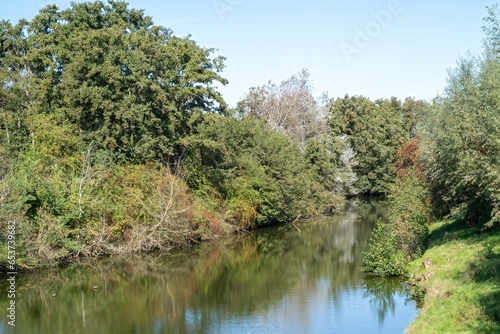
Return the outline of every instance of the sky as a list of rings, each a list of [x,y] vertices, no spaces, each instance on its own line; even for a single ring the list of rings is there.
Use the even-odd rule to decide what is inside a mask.
[[[482,0],[334,0],[282,1],[260,0],[129,0],[130,7],[140,9],[153,18],[155,24],[171,28],[175,35],[182,37],[189,35],[201,46],[216,49],[214,55],[221,55],[227,58],[223,76],[230,80],[227,86],[218,85],[228,105],[233,106],[242,99],[251,87],[267,84],[270,80],[277,83],[290,77],[305,68],[309,71],[315,95],[319,97],[324,91],[334,98],[346,95],[363,95],[373,99],[395,97],[402,99],[408,97],[429,100],[443,92],[446,84],[448,70],[454,68],[458,59],[470,54],[482,53],[483,27],[487,7],[497,2]],[[23,18],[32,19],[39,9],[50,3],[55,3],[61,8],[69,8],[71,0],[28,0],[22,1],[0,0],[0,19],[7,19],[14,23]]]

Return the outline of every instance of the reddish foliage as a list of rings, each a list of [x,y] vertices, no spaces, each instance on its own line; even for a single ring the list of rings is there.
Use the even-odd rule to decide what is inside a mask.
[[[205,218],[209,225],[209,229],[215,234],[219,234],[220,232],[221,225],[219,220],[210,213],[204,210],[202,210],[202,216]]]
[[[210,255],[209,259],[205,261],[202,267],[202,271],[204,272],[205,270],[213,265],[218,261],[222,254],[220,247],[216,247],[215,250],[210,253]]]
[[[404,144],[397,152],[396,169],[397,176],[400,177],[406,174],[407,169],[416,166],[418,162],[419,156],[419,138],[415,137],[409,141]],[[423,171],[420,166],[417,170],[417,175],[421,175]]]

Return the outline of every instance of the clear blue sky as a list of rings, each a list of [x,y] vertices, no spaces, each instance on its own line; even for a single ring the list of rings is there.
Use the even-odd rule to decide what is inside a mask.
[[[474,0],[359,0],[352,1],[298,0],[279,1],[256,0],[129,0],[130,7],[145,10],[146,14],[152,16],[155,23],[170,28],[179,36],[191,35],[201,46],[217,48],[217,54],[227,57],[225,76],[231,83],[220,89],[228,103],[232,106],[253,86],[264,84],[271,80],[278,82],[289,77],[303,68],[309,69],[317,96],[326,91],[330,97],[348,95],[364,95],[374,99],[395,96],[403,99],[408,96],[429,99],[442,92],[446,83],[447,69],[454,67],[459,56],[465,56],[468,52],[481,53],[483,34],[481,29],[487,6],[492,5],[496,1]],[[28,0],[22,1],[0,0],[0,18],[16,22],[21,18],[31,19],[41,7],[49,3],[56,3],[62,8],[68,7],[71,1]],[[388,15],[373,15],[382,11]]]

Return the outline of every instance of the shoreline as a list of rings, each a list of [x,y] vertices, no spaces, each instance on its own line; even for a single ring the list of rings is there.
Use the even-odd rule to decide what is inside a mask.
[[[500,332],[500,306],[498,302],[500,295],[500,236],[498,229],[485,232],[479,227],[469,227],[463,222],[459,220],[449,220],[432,223],[430,226],[429,248],[422,256],[409,264],[409,283],[414,288],[416,293],[422,295],[421,307],[417,317],[406,329],[406,334],[451,332],[458,333],[487,333]]]

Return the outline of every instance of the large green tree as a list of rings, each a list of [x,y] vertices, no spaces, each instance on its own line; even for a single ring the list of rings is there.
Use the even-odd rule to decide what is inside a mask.
[[[126,2],[110,0],[106,3],[99,1],[73,4],[69,9],[60,10],[54,5],[45,6],[31,21],[22,20],[16,26],[4,21],[0,25],[0,63],[4,91],[23,91],[27,101],[28,114],[40,114],[53,115],[51,121],[56,125],[72,124],[76,135],[80,135],[85,143],[96,142],[100,148],[110,151],[120,161],[142,162],[153,159],[164,159],[178,154],[178,139],[190,133],[206,112],[222,112],[226,105],[216,87],[217,82],[226,84],[227,80],[219,75],[223,68],[224,57],[211,58],[214,50],[200,47],[188,37],[182,38],[174,36],[170,30],[153,24],[152,18],[146,15],[140,10],[129,9]],[[36,126],[32,126],[33,137],[36,137]],[[4,124],[12,125],[5,116]],[[9,128],[4,125],[4,132]]]
[[[450,71],[447,86],[444,94],[436,99],[426,120],[423,135],[423,150],[426,168],[431,187],[436,213],[442,215],[451,213],[464,217],[471,226],[481,222],[491,226],[500,221],[500,70],[500,19],[500,12],[497,6],[488,7],[487,25],[483,28],[486,34],[484,42],[485,51],[482,56],[471,56],[459,60],[456,68]]]
[[[394,165],[397,150],[409,137],[410,122],[406,123],[404,116],[403,104],[395,98],[372,101],[362,96],[346,96],[330,102],[329,122],[333,137],[335,141],[345,140],[354,149],[356,164],[352,167],[357,176],[355,186],[362,194],[387,194],[395,178]],[[407,106],[408,113],[413,109]]]
[[[299,149],[299,145],[288,137],[276,131],[263,121],[251,116],[240,118],[214,116],[199,127],[199,134],[185,140],[188,154],[185,161],[184,170],[191,186],[198,193],[209,194],[212,198],[219,196],[229,208],[230,215],[237,216],[249,225],[262,225],[288,222],[300,215],[305,216],[321,213],[330,208],[338,208],[344,204],[342,195],[333,189],[326,191],[322,184],[317,180],[316,175]],[[217,195],[213,195],[214,190]]]

